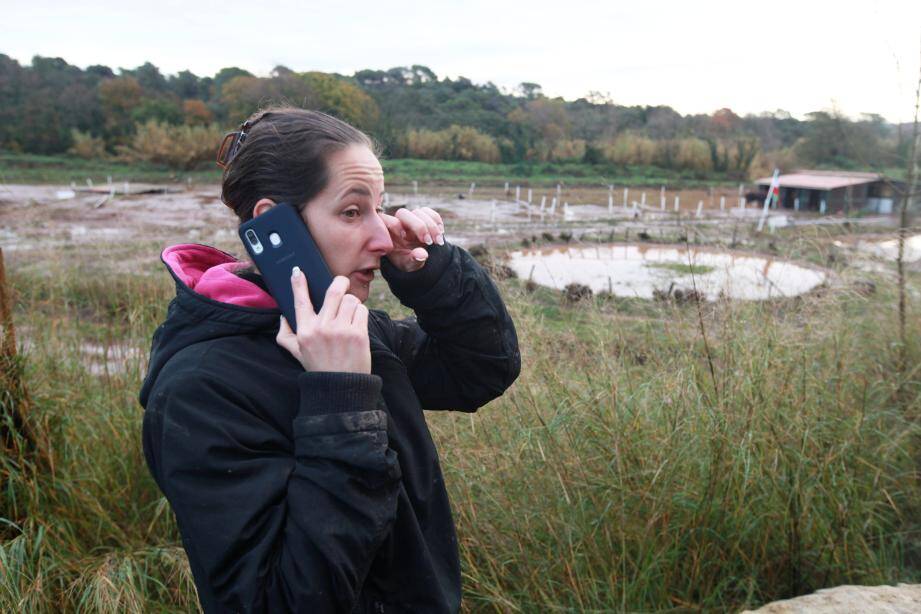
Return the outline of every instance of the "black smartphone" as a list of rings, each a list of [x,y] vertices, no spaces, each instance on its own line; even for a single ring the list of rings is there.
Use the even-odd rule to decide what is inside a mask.
[[[293,292],[291,286],[291,270],[296,264],[303,271],[307,279],[310,299],[316,313],[322,306],[326,292],[333,278],[307,226],[295,208],[285,203],[279,203],[264,213],[242,224],[239,229],[239,235],[247,251],[260,272],[271,294],[278,304],[292,330],[296,332],[296,322]]]

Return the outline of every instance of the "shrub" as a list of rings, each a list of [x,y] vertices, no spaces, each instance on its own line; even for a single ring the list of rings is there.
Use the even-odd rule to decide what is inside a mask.
[[[71,131],[72,146],[68,149],[68,153],[85,159],[100,159],[105,157],[106,153],[104,140],[100,137],[95,137],[88,133],[83,132],[73,128]]]
[[[120,156],[125,160],[131,162],[141,161],[165,165],[176,170],[191,170],[203,162],[213,160],[223,134],[219,126],[213,124],[208,126],[175,126],[152,121],[139,125],[129,146],[120,148]]]

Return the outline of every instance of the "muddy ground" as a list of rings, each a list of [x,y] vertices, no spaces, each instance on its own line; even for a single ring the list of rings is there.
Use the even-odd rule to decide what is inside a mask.
[[[242,257],[244,253],[236,233],[237,221],[231,210],[221,203],[219,186],[149,186],[132,184],[127,194],[120,183],[112,188],[73,190],[66,186],[0,185],[0,241],[9,267],[37,268],[44,261],[72,257],[91,265],[121,272],[160,272],[159,253],[164,246],[184,242],[208,243]],[[497,248],[521,246],[522,240],[559,241],[647,240],[665,242],[688,236],[696,244],[725,245],[743,249],[751,244],[760,209],[752,205],[740,210],[737,189],[714,190],[713,208],[707,191],[682,191],[682,210],[674,212],[672,192],[667,194],[668,207],[661,211],[658,191],[647,190],[647,206],[630,202],[643,191],[632,188],[627,207],[622,206],[623,190],[614,190],[614,206],[609,208],[607,189],[561,189],[561,204],[550,206],[556,190],[532,191],[532,205],[526,204],[527,190],[522,189],[517,203],[514,189],[475,190],[471,197],[468,186],[446,187],[428,193],[396,192],[387,194],[388,206],[429,206],[439,211],[446,221],[448,239],[465,247],[481,243]],[[845,236],[829,232],[829,241],[837,241],[840,248],[884,260],[892,248],[874,251],[876,243],[893,239],[894,217],[871,216],[848,219]],[[844,221],[841,217],[773,212],[768,225],[778,228],[778,238],[791,227],[840,227]],[[719,195],[735,197],[735,206],[719,210]],[[697,206],[685,208],[683,202],[703,199],[704,205],[698,216]],[[784,256],[782,246],[774,256]],[[539,203],[546,196],[542,213]]]

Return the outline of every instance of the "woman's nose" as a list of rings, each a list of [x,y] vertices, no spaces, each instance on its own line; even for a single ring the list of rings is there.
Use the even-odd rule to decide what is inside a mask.
[[[383,256],[393,250],[393,245],[389,231],[384,223],[383,219],[378,215],[374,215],[371,224],[370,236],[368,244],[368,249]]]

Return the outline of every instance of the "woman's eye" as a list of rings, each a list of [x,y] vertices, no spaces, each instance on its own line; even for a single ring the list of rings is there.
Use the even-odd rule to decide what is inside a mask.
[[[360,212],[356,209],[351,209],[344,211],[342,214],[349,218],[353,218],[358,216]]]

